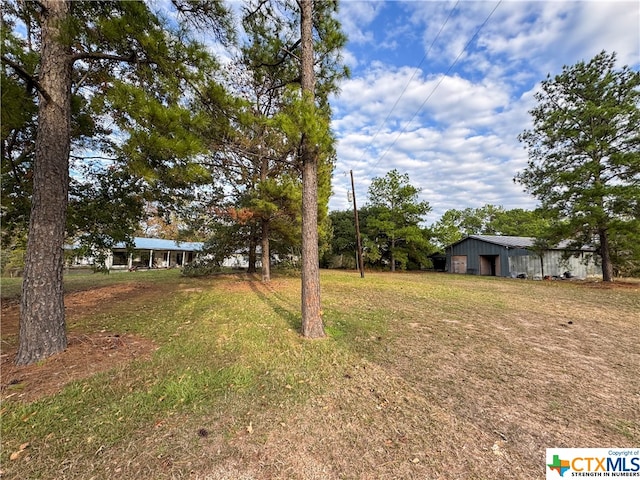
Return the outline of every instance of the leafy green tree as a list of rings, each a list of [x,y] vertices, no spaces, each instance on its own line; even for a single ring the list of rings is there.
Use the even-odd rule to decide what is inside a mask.
[[[233,77],[229,79],[230,86],[242,100],[237,113],[232,122],[234,128],[227,137],[228,141],[222,147],[223,154],[215,152],[213,168],[224,175],[228,183],[233,186],[236,208],[248,208],[253,212],[249,229],[243,229],[248,235],[249,272],[255,271],[257,245],[261,246],[262,281],[270,282],[271,239],[279,240],[281,233],[290,238],[290,232],[282,232],[283,218],[295,218],[295,210],[286,210],[286,205],[294,208],[291,186],[300,189],[296,166],[293,160],[295,146],[288,143],[285,135],[274,121],[274,117],[282,110],[284,100],[281,73],[276,69],[269,69],[257,63],[256,55],[263,59],[264,52],[254,49],[255,45],[264,41],[261,30],[248,32],[251,40],[242,49],[242,55],[233,69]]]
[[[323,264],[327,266],[341,267],[348,266],[349,268],[356,267],[355,259],[356,249],[356,234],[353,211],[347,210],[343,211],[331,211],[328,217],[331,223],[331,245],[326,253],[328,257],[325,257]],[[338,257],[341,259],[335,265],[331,257]]]
[[[67,347],[62,284],[63,257],[69,186],[69,164],[73,138],[86,139],[73,147],[97,148],[98,144],[92,143],[99,117],[105,118],[104,124],[115,124],[124,141],[113,143],[112,157],[121,156],[131,162],[132,168],[157,185],[174,183],[174,174],[185,171],[197,176],[184,161],[185,155],[195,155],[201,147],[190,138],[183,141],[175,132],[164,128],[165,123],[173,128],[191,117],[189,109],[180,100],[180,91],[204,80],[202,75],[214,65],[205,48],[190,38],[186,21],[219,26],[222,33],[227,26],[218,15],[225,10],[211,8],[216,2],[189,0],[173,0],[177,25],[174,29],[144,2],[80,2],[43,0],[39,2],[11,2],[3,11],[3,26],[23,22],[29,38],[21,45],[25,53],[18,52],[8,35],[2,39],[13,48],[3,50],[2,61],[24,84],[28,92],[37,92],[37,124],[31,157],[32,178],[27,249],[21,304],[20,341],[16,364],[29,364],[60,351]],[[83,112],[82,121],[74,122],[74,108]],[[76,127],[87,130],[84,135],[73,135]]]
[[[557,222],[556,235],[568,236],[577,246],[595,243],[601,257],[604,282],[613,281],[614,271],[612,244],[626,233],[637,229],[640,197],[640,82],[640,74],[627,66],[615,69],[616,56],[603,51],[588,62],[582,61],[573,66],[564,66],[561,74],[553,78],[549,75],[535,96],[538,104],[531,112],[534,127],[518,136],[528,149],[529,159],[527,168],[516,176],[516,180],[540,200],[543,208],[555,214],[561,221]]]
[[[496,235],[521,236],[526,237],[541,238],[545,236],[551,225],[551,220],[548,213],[541,209],[530,210],[518,209],[502,210],[497,212],[491,224],[492,228]]]
[[[16,23],[7,15],[3,15],[0,33],[3,44],[3,60],[0,75],[1,80],[0,89],[2,97],[2,106],[0,110],[1,154],[0,180],[1,184],[1,198],[0,207],[3,253],[13,242],[13,237],[17,234],[20,238],[27,230],[30,206],[29,200],[31,195],[33,174],[32,163],[35,147],[35,134],[37,127],[37,105],[33,91],[35,87],[29,80],[37,67],[38,55],[28,49],[26,40],[17,37],[12,33]],[[23,71],[20,75],[4,59],[14,58],[16,62],[10,62],[17,68],[20,64]],[[10,5],[3,5],[5,10]]]
[[[478,208],[467,208],[463,210],[450,209],[446,211],[440,219],[431,226],[432,237],[441,248],[456,242],[469,235],[501,235],[531,237],[537,238],[545,236],[550,226],[550,221],[548,213],[540,209],[532,210],[516,209],[506,210],[501,206],[489,205]]]
[[[242,11],[242,23],[245,33],[239,56],[229,68],[225,85],[238,98],[237,111],[232,113],[231,123],[233,127],[225,136],[226,141],[206,159],[207,166],[222,175],[232,190],[228,205],[240,209],[249,209],[253,214],[245,227],[237,231],[246,233],[250,272],[255,270],[257,244],[261,246],[262,258],[262,278],[266,283],[270,278],[270,253],[281,253],[289,247],[300,247],[300,227],[301,169],[298,155],[301,135],[300,109],[301,55],[300,6],[296,1],[247,1]],[[334,20],[319,22],[326,16],[333,20],[331,12],[336,2],[316,2],[313,44],[315,54],[317,103],[324,105],[322,116],[328,113],[327,95],[336,89],[338,51],[344,40]],[[323,238],[323,218],[326,216],[334,154],[331,137],[327,136],[329,140],[322,145],[319,161],[318,196],[319,237]]]
[[[640,277],[640,243],[638,240],[640,237],[640,213],[634,221],[625,222],[619,232],[616,225],[612,226],[611,257],[614,268],[614,274],[618,276],[629,277]]]
[[[351,210],[333,211],[329,213],[329,219],[331,223],[331,234],[330,245],[323,261],[324,265],[331,266],[335,268],[358,268],[357,261],[357,245],[354,212]],[[368,220],[375,208],[368,206],[364,206],[358,210],[362,241],[364,262],[373,267],[381,267],[382,257],[380,247],[376,241],[377,230],[367,230]]]
[[[21,275],[24,268],[24,259],[26,252],[26,245],[27,237],[26,230],[21,230],[13,229],[10,234],[3,235],[2,248],[0,251],[0,263],[2,275],[7,275],[12,277]]]
[[[140,180],[125,170],[119,170],[113,167],[105,170],[92,171],[87,167],[81,178],[71,180],[67,218],[67,235],[78,244],[78,255],[96,258],[96,270],[105,270],[106,253],[117,243],[126,243],[132,245],[131,239],[141,223],[145,202],[144,191],[139,187]]]
[[[380,251],[386,252],[389,256],[391,271],[395,271],[397,262],[404,269],[409,261],[409,252],[429,249],[430,247],[422,229],[419,225],[423,220],[423,216],[427,214],[431,209],[428,202],[418,201],[419,189],[410,184],[409,174],[400,174],[395,168],[383,177],[373,179],[368,191],[369,197],[370,216],[366,219],[366,229],[369,239],[376,238]]]
[[[430,227],[432,237],[436,244],[441,248],[445,247],[461,240],[464,236],[469,234],[462,228],[463,211],[455,209],[452,209],[445,211],[441,218]]]
[[[247,230],[247,225],[237,221],[220,221],[220,219],[213,224],[212,230],[208,236],[204,246],[204,252],[209,258],[204,261],[208,262],[212,262],[216,267],[221,268],[224,260],[234,255],[241,249],[244,244],[245,233],[240,230]]]
[[[488,205],[478,208],[467,208],[463,210],[451,209],[445,212],[441,218],[431,228],[433,235],[440,247],[444,247],[458,241],[468,235],[490,235],[501,234],[497,231],[495,223],[498,218],[506,219],[505,211],[501,206]]]

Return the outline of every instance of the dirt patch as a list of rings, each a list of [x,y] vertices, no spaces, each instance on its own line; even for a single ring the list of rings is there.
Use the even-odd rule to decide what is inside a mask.
[[[155,344],[149,340],[131,335],[124,335],[101,333],[89,335],[70,335],[68,339],[68,348],[63,352],[53,356],[41,363],[25,366],[16,366],[13,362],[17,351],[3,352],[1,361],[0,394],[1,401],[14,400],[29,402],[56,393],[69,383],[108,370],[136,359],[149,357],[156,348]]]
[[[1,401],[12,400],[31,402],[60,391],[66,384],[127,363],[139,358],[148,358],[157,347],[152,341],[141,337],[104,332],[87,334],[70,332],[68,336],[68,346],[66,350],[39,363],[26,366],[16,366],[14,362],[17,351],[17,344],[19,328],[19,307],[16,301],[9,301],[2,304],[2,353],[0,357],[0,397]],[[69,323],[81,315],[87,315],[104,307],[104,302],[120,296],[138,294],[149,286],[133,283],[109,286],[71,293],[65,296],[66,315]]]
[[[93,313],[99,309],[103,309],[106,302],[115,298],[138,294],[142,291],[150,288],[150,286],[140,283],[125,283],[114,285],[101,287],[69,293],[65,295],[65,310],[68,323],[81,314],[85,315]],[[7,346],[13,346],[17,341],[17,337],[19,329],[19,300],[15,299],[2,299],[1,316],[1,329],[3,344],[3,355]]]

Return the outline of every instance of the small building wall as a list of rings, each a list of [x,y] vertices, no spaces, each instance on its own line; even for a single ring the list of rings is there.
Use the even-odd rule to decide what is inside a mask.
[[[453,273],[459,273],[491,275],[492,271],[498,276],[506,275],[504,273],[509,271],[509,265],[506,248],[502,246],[485,242],[473,238],[469,238],[447,248],[447,271]],[[466,258],[466,271],[461,271],[464,264],[465,256]],[[492,269],[491,262],[495,262],[495,268]]]
[[[187,250],[171,250],[135,249],[131,252],[124,248],[116,248],[110,250],[107,254],[105,261],[105,267],[109,270],[122,270],[142,268],[169,268],[182,267],[192,262],[199,255],[199,251]],[[70,266],[95,265],[96,261],[94,257],[81,257],[75,256]]]
[[[222,266],[224,267],[236,269],[244,269],[249,267],[249,261],[248,256],[241,253],[236,253],[224,259]]]
[[[124,249],[113,249],[110,257],[112,262],[107,264],[110,269],[155,268],[168,268],[181,267],[193,261],[197,253],[192,251],[164,250],[153,250],[137,249],[130,253]]]
[[[452,273],[513,277],[524,274],[528,278],[543,278],[543,276],[563,276],[565,272],[570,272],[573,277],[584,278],[602,275],[601,266],[597,264],[594,253],[590,251],[581,251],[567,258],[565,250],[548,250],[543,254],[542,263],[539,256],[529,249],[517,247],[509,247],[471,237],[447,247],[446,271]]]
[[[564,251],[558,250],[550,250],[543,253],[542,262],[538,255],[532,252],[528,255],[514,256],[510,258],[510,268],[511,276],[516,276],[520,274],[524,274],[529,278],[540,279],[545,276],[560,277],[568,272],[574,277],[581,279],[589,277],[602,276],[602,271],[601,266],[596,263],[594,256],[592,252],[578,252],[577,256],[573,255],[564,259]]]

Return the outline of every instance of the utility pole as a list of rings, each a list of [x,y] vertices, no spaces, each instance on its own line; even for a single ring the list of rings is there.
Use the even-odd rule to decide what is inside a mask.
[[[351,182],[353,197],[353,204],[355,224],[356,231],[357,251],[358,268],[359,268],[361,278],[364,278],[364,268],[361,241],[359,225],[358,213],[356,203],[356,199],[354,183],[353,174],[352,170],[350,170]]]

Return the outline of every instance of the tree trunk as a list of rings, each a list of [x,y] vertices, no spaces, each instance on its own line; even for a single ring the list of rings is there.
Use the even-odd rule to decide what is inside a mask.
[[[317,210],[317,163],[309,158],[304,158],[303,163],[303,198],[302,231],[302,335],[309,338],[319,338],[325,336],[320,309],[320,293]],[[312,152],[304,157],[315,157]]]
[[[301,149],[302,171],[302,287],[301,295],[302,311],[302,336],[309,338],[319,338],[325,336],[321,315],[318,238],[318,161],[316,147],[310,143],[307,135],[303,133]],[[313,67],[313,42],[312,35],[313,21],[312,17],[313,7],[312,0],[300,0],[301,16],[301,84],[303,96],[306,102],[314,103],[315,77]]]
[[[600,250],[603,276],[603,282],[614,282],[613,265],[611,261],[610,250],[608,237],[608,233],[606,229],[599,229]]]
[[[248,264],[247,273],[256,273],[256,263],[257,259],[256,248],[257,244],[256,240],[257,232],[256,224],[252,222],[250,228],[249,248],[248,257]]]
[[[262,222],[261,256],[262,270],[262,283],[270,283],[270,245],[269,241],[270,223],[269,219],[263,219]]]
[[[391,239],[391,249],[390,253],[391,259],[391,272],[395,272],[395,257],[394,253],[395,249],[395,239],[393,236]]]
[[[44,93],[40,93],[33,184],[33,191],[21,304],[19,348],[15,362],[19,365],[31,364],[64,350],[67,345],[63,289],[64,243],[69,180],[70,129],[70,106],[72,75],[72,65],[69,48],[64,45],[62,29],[71,5],[66,1],[41,0],[42,54],[40,64],[40,82]]]
[[[261,252],[262,274],[262,283],[270,283],[270,242],[269,238],[270,232],[270,220],[265,214],[265,217],[261,219]],[[269,170],[269,160],[267,156],[261,159],[260,170],[260,179],[261,183],[267,181]]]

